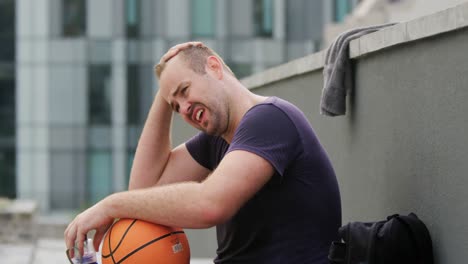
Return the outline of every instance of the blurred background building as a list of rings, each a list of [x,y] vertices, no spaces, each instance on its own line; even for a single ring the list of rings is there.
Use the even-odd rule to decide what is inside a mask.
[[[406,20],[445,8],[465,1],[409,0],[288,0],[98,0],[0,0],[0,196],[38,200],[42,212],[83,209],[109,194],[126,188],[137,142],[157,85],[153,75],[153,66],[164,52],[174,44],[190,40],[201,40],[219,52],[239,78],[314,52],[325,47],[339,32],[355,26]]]
[[[2,45],[9,45],[7,50],[2,49],[2,59],[8,70],[2,81],[2,121],[2,144],[1,152],[2,184],[0,195],[38,200],[42,212],[83,209],[113,192],[126,189],[134,153],[140,133],[157,86],[153,73],[153,66],[164,52],[174,44],[190,40],[201,40],[220,53],[239,78],[319,50],[321,46],[323,25],[332,21],[330,1],[284,0],[105,0],[94,1],[72,0],[1,0],[2,12],[9,13],[2,20],[9,20],[1,25],[10,31],[2,31]]]

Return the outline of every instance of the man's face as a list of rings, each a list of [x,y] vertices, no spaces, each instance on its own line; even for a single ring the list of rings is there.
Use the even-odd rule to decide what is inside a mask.
[[[162,96],[171,106],[174,111],[179,113],[185,121],[194,127],[211,135],[221,135],[226,132],[229,122],[229,104],[221,81],[217,79],[210,69],[206,67],[207,73],[202,75],[195,72],[188,67],[186,62],[179,56],[176,56],[167,63],[160,77],[159,83],[160,85],[160,92]]]

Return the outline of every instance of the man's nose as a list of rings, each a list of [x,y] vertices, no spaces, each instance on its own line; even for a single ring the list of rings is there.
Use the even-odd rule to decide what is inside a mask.
[[[182,115],[190,115],[191,109],[191,104],[185,100],[181,102],[180,103],[180,108],[179,113]]]

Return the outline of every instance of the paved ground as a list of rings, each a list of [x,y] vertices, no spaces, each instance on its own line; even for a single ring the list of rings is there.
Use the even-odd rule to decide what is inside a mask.
[[[28,243],[0,244],[0,263],[17,264],[64,264],[68,263],[65,253],[65,246],[63,240],[59,239],[39,239],[36,244]],[[214,262],[209,259],[193,259],[190,264],[209,264]]]
[[[63,241],[55,240],[39,240],[36,244],[28,243],[0,244],[0,258],[2,261],[2,263],[17,264],[25,264],[60,263],[66,263],[68,262],[64,254],[64,245]]]

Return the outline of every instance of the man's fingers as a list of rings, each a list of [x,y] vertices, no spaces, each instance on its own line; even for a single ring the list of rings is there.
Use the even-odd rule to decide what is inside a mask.
[[[106,231],[104,229],[104,231],[97,229],[93,239],[93,244],[95,251],[99,251],[99,246],[103,237],[104,236]]]
[[[67,247],[70,258],[74,258],[74,253],[75,243],[76,241],[76,248],[78,249],[80,256],[83,256],[84,249],[84,243],[86,239],[87,230],[82,230],[77,227],[77,220],[75,219],[76,220],[72,221],[66,229],[64,234],[66,246]]]
[[[187,48],[194,46],[203,46],[203,44],[202,42],[194,41],[193,42],[189,42],[178,44],[170,48],[162,57],[160,61],[160,63],[166,62],[178,54],[178,52]]]
[[[202,42],[192,41],[193,42],[189,42],[178,44],[170,49],[177,49],[181,50],[188,47],[195,46],[202,46],[203,44]]]
[[[83,256],[84,254],[84,243],[87,239],[86,237],[86,233],[79,231],[77,234],[77,246],[80,256]]]
[[[189,47],[196,46],[201,46],[204,44],[201,42],[197,42],[193,41],[195,42],[187,42],[178,44],[169,49],[169,51],[177,51],[177,52],[181,50],[185,49]]]
[[[74,247],[76,236],[74,221],[73,222],[69,224],[69,225],[66,229],[64,235],[66,246],[66,247],[69,251],[70,257],[73,258],[74,256]]]
[[[95,251],[97,252],[99,251],[99,247],[102,239],[102,236],[98,238],[97,239],[95,235],[93,242],[93,246]]]
[[[70,248],[66,250],[66,252],[67,256],[71,263],[73,262],[71,261],[74,257],[74,248]]]
[[[167,51],[166,54],[163,55],[160,61],[160,63],[166,62],[168,61],[178,53],[178,50],[176,49],[171,49]]]

